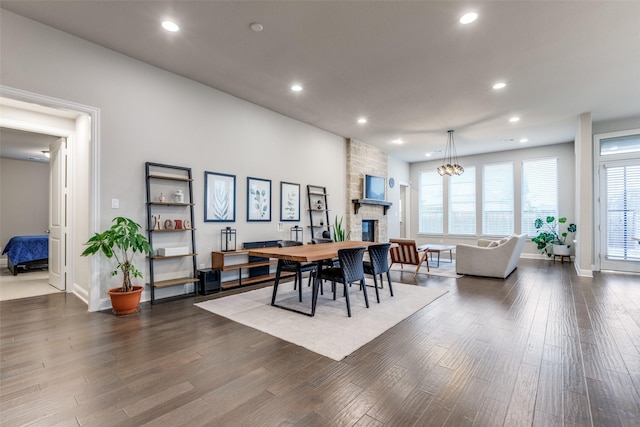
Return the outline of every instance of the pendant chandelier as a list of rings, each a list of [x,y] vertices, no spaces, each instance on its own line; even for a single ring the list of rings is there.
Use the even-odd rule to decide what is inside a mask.
[[[464,172],[464,168],[460,165],[458,163],[457,155],[455,147],[455,143],[453,137],[453,130],[448,130],[448,136],[447,143],[443,160],[443,165],[437,168],[437,171],[441,176],[446,175],[450,176],[455,175],[460,175]]]

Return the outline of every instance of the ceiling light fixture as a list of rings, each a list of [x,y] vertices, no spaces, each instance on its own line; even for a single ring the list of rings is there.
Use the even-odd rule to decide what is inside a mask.
[[[171,21],[163,21],[162,23],[162,27],[166,30],[170,32],[178,32],[180,28],[179,27],[177,24]]]
[[[475,12],[469,12],[462,16],[459,21],[461,24],[465,24],[465,25],[473,22],[477,20],[478,16],[479,15]]]
[[[358,117],[357,123],[361,124],[365,124],[367,123],[367,119],[363,117],[359,118]]]
[[[464,168],[460,165],[459,166],[457,156],[453,134],[454,130],[448,130],[448,137],[442,166],[438,167],[437,171],[441,176],[446,175],[450,176],[453,175],[460,175],[464,172]]]
[[[524,143],[528,142],[528,139],[526,138],[522,138],[521,140],[520,138],[520,143]]]
[[[506,87],[506,83],[502,82],[497,82],[491,87],[495,90],[504,89],[502,88]]]
[[[258,22],[254,22],[250,24],[250,29],[255,32],[261,32],[264,28],[262,24]]]
[[[518,122],[520,119],[519,117],[515,116],[513,117],[508,120],[512,123]]]
[[[295,92],[299,92],[303,90],[303,88],[302,86],[298,84],[295,84],[291,86],[291,90]]]
[[[50,158],[50,151],[48,150],[42,150],[41,152],[44,154],[46,158]]]
[[[400,145],[404,143],[404,141],[402,139],[398,138],[399,139],[395,139],[391,141],[394,144]]]

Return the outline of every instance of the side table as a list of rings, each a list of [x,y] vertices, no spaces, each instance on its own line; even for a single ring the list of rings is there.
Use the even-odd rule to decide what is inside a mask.
[[[433,259],[433,253],[437,253],[437,263],[436,267],[439,267],[440,259],[440,253],[443,251],[449,251],[450,255],[450,262],[452,262],[452,250],[455,249],[455,246],[448,245],[426,244],[418,247],[418,251],[422,251],[426,250],[430,254],[431,262]]]

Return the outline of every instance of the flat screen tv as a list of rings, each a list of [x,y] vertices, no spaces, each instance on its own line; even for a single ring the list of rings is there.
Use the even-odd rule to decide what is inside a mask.
[[[366,174],[364,180],[364,197],[365,199],[385,201],[385,191],[386,179],[382,177]]]

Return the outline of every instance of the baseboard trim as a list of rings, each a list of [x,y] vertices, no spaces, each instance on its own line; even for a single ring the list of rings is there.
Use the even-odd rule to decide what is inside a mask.
[[[89,295],[88,290],[85,289],[75,282],[72,287],[72,292],[76,297],[82,301],[88,306],[89,304]]]

